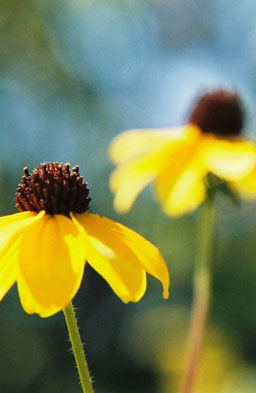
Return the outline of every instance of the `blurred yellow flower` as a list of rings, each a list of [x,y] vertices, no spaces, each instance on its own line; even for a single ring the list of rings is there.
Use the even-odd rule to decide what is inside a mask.
[[[115,195],[114,206],[120,212],[128,211],[138,195],[146,185],[153,181],[156,195],[166,214],[174,216],[193,211],[206,198],[206,175],[211,173],[223,180],[246,197],[256,197],[256,171],[252,171],[256,164],[256,146],[240,137],[243,119],[243,114],[237,95],[223,90],[218,90],[201,95],[189,118],[188,124],[182,127],[173,129],[137,130],[126,131],[115,138],[110,147],[110,158],[118,166],[111,176],[110,181],[110,187]]]
[[[90,200],[87,185],[79,174],[79,168],[75,167],[71,172],[68,164],[64,165],[56,163],[41,165],[30,174],[26,167],[15,198],[16,206],[21,212],[0,218],[0,301],[17,280],[19,294],[24,310],[29,313],[37,313],[43,317],[47,317],[65,308],[80,287],[86,260],[109,284],[113,290],[124,302],[137,301],[142,297],[146,289],[146,272],[151,274],[162,282],[164,299],[168,297],[169,279],[168,271],[164,261],[158,249],[138,234],[124,226],[101,216],[87,213]]]

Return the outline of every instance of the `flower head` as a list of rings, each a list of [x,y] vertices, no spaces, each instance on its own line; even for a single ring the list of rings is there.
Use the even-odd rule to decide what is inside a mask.
[[[80,175],[78,165],[71,170],[69,164],[49,163],[43,163],[30,174],[28,168],[24,168],[24,175],[18,187],[15,200],[19,213],[0,218],[0,301],[17,280],[18,289],[22,305],[26,312],[39,314],[43,317],[47,317],[64,308],[75,295],[80,286],[86,261],[107,281],[114,291],[124,302],[137,301],[143,296],[146,288],[146,272],[150,273],[162,282],[164,299],[168,297],[169,279],[168,271],[164,261],[157,248],[135,232],[120,224],[100,216],[88,213],[90,199],[87,184]]]
[[[173,129],[143,130],[133,130],[122,133],[113,141],[110,147],[110,157],[118,166],[111,176],[110,186],[115,195],[114,205],[119,212],[126,212],[130,208],[140,191],[150,182],[154,182],[154,187],[157,198],[167,214],[175,216],[193,211],[205,198],[207,194],[207,181],[210,173],[219,179],[217,183],[227,182],[230,187],[247,197],[256,196],[256,174],[254,170],[256,163],[256,146],[240,137],[243,124],[243,110],[237,94],[224,90],[215,90],[202,95],[192,109],[187,124],[182,127]]]
[[[71,212],[76,213],[85,213],[89,208],[89,203],[91,200],[87,187],[87,183],[83,182],[83,177],[79,175],[79,167],[75,166],[70,173],[70,166],[69,162],[64,165],[57,163],[43,163],[30,174],[27,167],[24,168],[24,175],[18,187],[15,199],[16,206],[19,211],[31,211],[39,213],[40,211],[44,210],[46,214],[60,214],[68,216]]]

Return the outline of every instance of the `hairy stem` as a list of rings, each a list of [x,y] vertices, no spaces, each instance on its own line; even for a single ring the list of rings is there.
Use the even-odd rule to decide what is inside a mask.
[[[78,328],[75,314],[73,306],[71,302],[70,302],[63,311],[65,317],[66,323],[68,330],[73,352],[75,359],[83,392],[84,393],[93,393],[92,383],[88,368],[86,359]]]

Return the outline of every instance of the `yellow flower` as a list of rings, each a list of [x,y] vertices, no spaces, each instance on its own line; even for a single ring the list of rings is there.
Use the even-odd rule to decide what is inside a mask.
[[[120,212],[128,211],[138,195],[150,182],[154,182],[154,188],[157,198],[166,214],[176,216],[193,211],[205,199],[207,190],[206,181],[206,176],[210,173],[227,182],[230,187],[240,192],[242,196],[256,197],[256,174],[254,170],[256,163],[256,148],[254,144],[244,140],[240,136],[240,131],[242,127],[243,115],[237,95],[223,90],[217,90],[205,94],[199,99],[189,118],[188,124],[182,127],[173,129],[137,130],[126,131],[115,138],[110,147],[110,156],[113,162],[118,165],[111,176],[110,181],[110,187],[115,195],[114,206]]]
[[[124,302],[137,301],[143,296],[146,288],[146,272],[151,274],[162,282],[164,299],[168,297],[169,279],[168,271],[164,261],[157,248],[135,232],[120,224],[95,214],[88,213],[90,199],[88,193],[87,184],[80,175],[77,165],[71,172],[68,164],[64,165],[56,163],[39,165],[31,174],[24,167],[24,175],[18,188],[15,200],[19,213],[0,218],[0,301],[17,280],[18,289],[22,305],[25,311],[29,313],[37,313],[44,318],[52,315],[65,307],[74,296],[80,286],[86,261],[107,281],[113,290]]]

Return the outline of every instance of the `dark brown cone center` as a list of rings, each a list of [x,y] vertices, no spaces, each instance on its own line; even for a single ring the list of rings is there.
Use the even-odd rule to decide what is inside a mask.
[[[24,174],[17,189],[15,201],[16,206],[19,211],[28,211],[39,212],[44,209],[48,215],[60,214],[68,216],[70,212],[79,213],[85,213],[89,208],[89,203],[91,199],[89,196],[89,191],[87,187],[87,183],[83,181],[83,177],[79,173],[79,167],[77,166],[70,171],[70,166],[68,163],[64,165],[60,163],[43,163],[30,174],[27,167],[24,168]]]
[[[238,95],[235,93],[224,90],[217,90],[206,93],[199,98],[189,117],[189,123],[198,126],[203,133],[212,133],[221,137],[231,137],[240,135],[243,125],[243,110]]]

